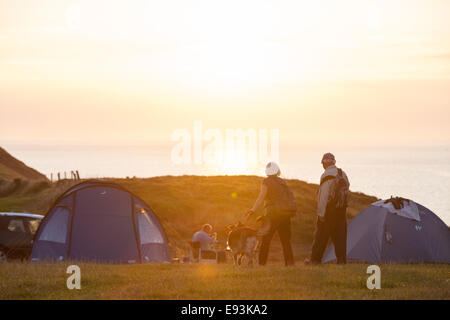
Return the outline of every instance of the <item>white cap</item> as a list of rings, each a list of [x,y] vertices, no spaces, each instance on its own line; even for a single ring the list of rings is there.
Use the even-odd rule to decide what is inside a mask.
[[[267,176],[276,175],[280,174],[280,169],[277,163],[273,162],[269,162],[266,166],[265,172]]]

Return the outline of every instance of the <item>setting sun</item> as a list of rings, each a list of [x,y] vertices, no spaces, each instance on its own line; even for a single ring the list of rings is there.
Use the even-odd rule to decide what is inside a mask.
[[[246,161],[245,159],[233,158],[229,158],[222,162],[220,166],[221,170],[224,174],[229,175],[248,174],[249,172],[249,165]]]

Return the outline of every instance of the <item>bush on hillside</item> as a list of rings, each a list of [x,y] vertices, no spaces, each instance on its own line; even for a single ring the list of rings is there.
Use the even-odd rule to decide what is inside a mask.
[[[2,180],[2,182],[0,185],[0,197],[5,197],[13,194],[17,192],[21,189],[26,185],[29,183],[19,178],[17,178],[12,181]]]
[[[50,187],[51,185],[51,183],[47,181],[41,180],[43,181],[37,181],[30,184],[28,188],[23,192],[26,194],[32,194],[40,192]]]

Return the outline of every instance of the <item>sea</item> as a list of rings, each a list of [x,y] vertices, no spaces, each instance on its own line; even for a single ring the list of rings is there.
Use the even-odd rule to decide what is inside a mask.
[[[323,169],[320,164],[321,156],[324,152],[333,151],[337,160],[337,166],[345,170],[351,182],[351,190],[375,196],[382,199],[397,196],[411,199],[425,206],[437,214],[446,224],[450,226],[450,145],[437,147],[379,148],[340,148],[332,150],[325,150],[318,148],[299,147],[282,149],[279,153],[279,161],[283,177],[298,179],[317,184]],[[110,146],[62,145],[30,145],[18,143],[1,144],[12,155],[51,178],[56,179],[57,173],[64,177],[64,171],[68,177],[71,170],[78,170],[82,178],[117,177],[148,177],[174,175],[201,175],[264,174],[264,163],[257,163],[249,167],[231,162],[215,166],[210,164],[196,164],[194,160],[189,163],[179,164],[173,161],[173,146]]]

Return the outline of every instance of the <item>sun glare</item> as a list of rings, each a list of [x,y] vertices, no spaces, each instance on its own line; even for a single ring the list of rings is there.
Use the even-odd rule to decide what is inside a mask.
[[[234,159],[227,159],[221,163],[220,167],[222,174],[230,175],[249,174],[249,167],[246,162],[245,159],[240,159],[236,158]]]
[[[247,149],[243,149],[241,150],[228,150],[225,155],[224,159],[218,163],[218,170],[217,174],[233,175],[254,174],[258,175],[261,174],[260,169],[261,165],[258,163],[257,159],[251,159]]]

